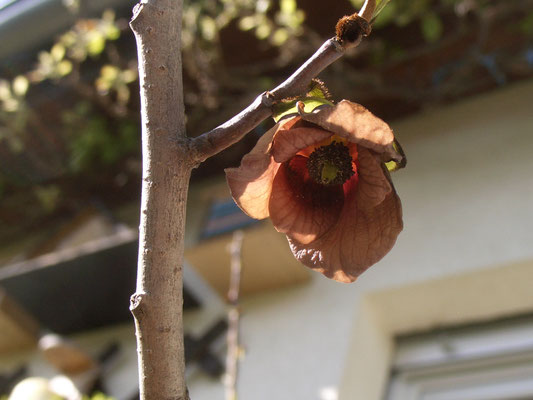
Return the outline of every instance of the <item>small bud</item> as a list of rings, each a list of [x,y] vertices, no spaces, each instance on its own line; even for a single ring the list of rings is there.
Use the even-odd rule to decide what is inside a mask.
[[[346,48],[348,47],[352,47],[358,44],[362,38],[369,35],[371,31],[371,26],[366,19],[362,18],[356,13],[349,16],[342,17],[338,22],[336,26],[336,38],[339,43]]]

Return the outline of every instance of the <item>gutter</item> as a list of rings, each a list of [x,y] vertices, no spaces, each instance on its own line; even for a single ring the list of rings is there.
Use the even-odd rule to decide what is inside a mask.
[[[129,4],[131,9],[136,4],[137,0],[82,0],[82,7],[83,13],[76,15],[69,12],[61,0],[18,0],[0,9],[0,40],[2,44],[0,48],[0,59],[13,56],[28,51],[35,50],[48,44],[56,35],[65,31],[74,24],[77,19],[98,16],[105,8],[127,8]]]

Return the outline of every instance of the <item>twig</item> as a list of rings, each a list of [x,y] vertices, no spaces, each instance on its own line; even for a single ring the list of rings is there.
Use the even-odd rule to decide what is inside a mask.
[[[228,301],[229,305],[228,316],[227,350],[225,384],[225,400],[237,400],[237,391],[236,387],[238,374],[238,362],[240,350],[239,337],[239,321],[240,317],[239,302],[240,285],[242,266],[242,253],[243,231],[235,231],[233,237],[230,247],[231,262],[230,279],[228,294]]]
[[[357,47],[364,33],[360,32],[355,40],[344,42],[338,37],[330,38],[295,72],[289,78],[274,89],[263,93],[256,98],[249,106],[227,122],[191,140],[190,147],[193,159],[199,163],[216,154],[238,141],[272,114],[272,106],[286,98],[301,95],[305,93],[311,80],[332,63],[341,57],[348,48]],[[376,4],[375,0],[366,0],[359,14],[355,13],[353,17],[359,15],[369,23],[374,12]]]
[[[376,8],[376,4],[375,0],[370,0],[372,1],[365,1],[365,2],[359,12],[359,16],[370,22],[371,21],[374,14],[374,12]]]

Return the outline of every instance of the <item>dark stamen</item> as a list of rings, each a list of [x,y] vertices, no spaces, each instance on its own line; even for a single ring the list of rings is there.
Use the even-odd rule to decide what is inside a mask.
[[[347,147],[342,143],[333,141],[331,144],[319,147],[310,155],[307,161],[307,167],[310,175],[315,182],[324,185],[338,185],[342,184],[355,174],[352,165],[352,158]]]

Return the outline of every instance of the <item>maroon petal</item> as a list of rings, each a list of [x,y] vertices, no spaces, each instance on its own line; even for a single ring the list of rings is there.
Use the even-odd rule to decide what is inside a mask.
[[[402,156],[393,147],[394,135],[388,124],[377,117],[364,107],[360,105],[343,99],[341,102],[331,107],[324,107],[317,112],[302,115],[302,118],[323,128],[349,140],[351,142],[359,144],[376,152],[384,155],[383,161],[395,160],[399,162],[402,160]]]
[[[392,187],[389,174],[384,169],[378,155],[364,148],[359,146],[357,169],[359,176],[356,199],[359,209],[368,209],[380,204],[391,191]]]
[[[304,245],[321,237],[335,224],[341,211],[344,197],[342,187],[326,187],[315,184],[307,175],[307,179],[291,169],[288,162],[281,166],[274,179],[269,206],[270,217],[276,229],[288,235]],[[306,169],[305,163],[307,158],[296,155],[294,162],[299,161],[304,164],[301,168]]]
[[[352,282],[369,267],[378,261],[388,253],[393,246],[399,233],[403,229],[401,203],[389,179],[388,175],[377,161],[377,156],[366,149],[360,147],[359,156],[359,182],[354,178],[345,184],[346,197],[343,208],[335,224],[322,236],[313,242],[303,243],[289,233],[287,235],[291,249],[296,258],[305,265],[320,272],[326,276],[342,282]]]
[[[233,198],[239,207],[248,215],[253,218],[262,219],[269,216],[268,206],[274,177],[280,165],[274,161],[270,155],[270,151],[273,137],[279,128],[278,124],[261,137],[254,148],[246,155],[242,158],[241,165],[237,168],[229,168],[225,170],[227,182]]]
[[[391,192],[384,201],[375,208],[366,211],[358,210],[354,204],[350,210],[344,211],[339,218],[339,223],[320,239],[306,245],[288,237],[291,249],[296,258],[305,265],[320,272],[330,278],[347,283],[355,281],[358,276],[388,253],[393,246],[399,233],[402,229],[401,208],[401,203],[395,192]]]
[[[307,126],[298,126],[291,129],[287,129],[279,130],[275,136],[272,148],[272,156],[276,162],[284,162],[288,160],[298,153],[299,151],[316,144],[330,137],[332,133],[311,125]]]

